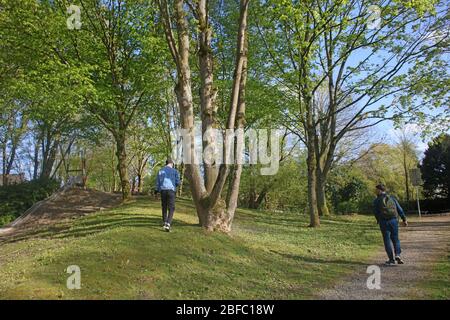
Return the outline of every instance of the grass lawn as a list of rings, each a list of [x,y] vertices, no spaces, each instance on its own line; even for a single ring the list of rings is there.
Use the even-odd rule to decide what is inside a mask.
[[[74,220],[19,241],[0,244],[0,299],[248,299],[312,299],[319,289],[328,285],[361,264],[381,246],[381,237],[372,216],[344,216],[323,219],[320,229],[308,229],[308,217],[292,213],[286,214],[238,210],[231,236],[217,233],[207,234],[195,225],[197,220],[193,206],[186,200],[178,200],[173,232],[167,233],[162,231],[159,203],[147,198],[139,198],[117,208]],[[70,290],[66,288],[66,280],[69,275],[64,270],[71,265],[78,265],[81,269],[82,289]]]
[[[426,299],[445,300],[449,300],[450,298],[450,252],[448,252],[448,256],[438,261],[433,265],[430,275],[424,280],[419,284],[420,289]]]

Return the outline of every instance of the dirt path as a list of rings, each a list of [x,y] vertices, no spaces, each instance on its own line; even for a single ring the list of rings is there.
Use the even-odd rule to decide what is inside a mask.
[[[90,189],[72,188],[54,193],[51,197],[37,203],[29,209],[22,215],[9,225],[4,228],[0,228],[0,243],[13,239],[18,239],[37,232],[41,229],[55,225],[58,222],[90,214],[108,208],[115,207],[121,203],[121,196],[118,194],[112,194]]]
[[[373,258],[371,264],[380,266],[381,272],[381,289],[368,290],[366,282],[370,274],[366,273],[368,264],[347,278],[342,280],[331,289],[327,289],[319,294],[319,299],[368,299],[405,299],[411,296],[420,298],[422,294],[417,288],[417,284],[427,276],[433,263],[438,259],[448,254],[450,243],[450,215],[444,216],[423,217],[421,220],[417,219],[411,222],[407,228],[401,228],[400,232],[400,236],[403,253],[402,256],[405,261],[405,265],[387,266],[382,266],[383,262],[387,260],[386,254],[383,247]],[[382,241],[380,233],[380,242]]]

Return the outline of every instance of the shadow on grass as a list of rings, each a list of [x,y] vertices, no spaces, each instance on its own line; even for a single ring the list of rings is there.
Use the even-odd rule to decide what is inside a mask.
[[[61,222],[57,224],[49,226],[43,226],[35,230],[28,229],[19,229],[14,235],[0,239],[0,244],[10,243],[22,241],[29,239],[36,238],[50,239],[55,238],[59,239],[68,238],[77,238],[91,235],[121,227],[130,227],[160,229],[162,232],[162,219],[154,215],[140,215],[113,213],[99,214],[76,221],[72,220]],[[177,227],[186,227],[197,226],[194,224],[188,224],[181,220],[174,219],[173,225]]]
[[[310,229],[309,224],[309,218],[301,215],[291,214],[281,214],[277,215],[263,212],[258,212],[258,214],[244,213],[239,212],[237,215],[240,225],[245,229],[257,231],[258,229],[251,227],[257,225],[258,225],[260,230],[263,226],[267,226],[271,227],[276,226],[283,228],[282,232],[286,232],[286,227],[293,228],[298,232],[301,230]],[[329,228],[340,229],[349,225],[353,230],[357,229],[362,231],[367,230],[371,230],[376,227],[375,218],[373,223],[360,221],[357,222],[345,219],[338,216],[332,216],[321,219],[321,226]],[[321,231],[321,228],[316,229]]]

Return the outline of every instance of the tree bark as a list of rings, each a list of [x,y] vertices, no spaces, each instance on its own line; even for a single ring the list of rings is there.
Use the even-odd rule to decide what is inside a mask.
[[[177,84],[175,89],[180,111],[180,123],[185,132],[183,144],[184,163],[187,177],[190,183],[193,200],[196,207],[200,225],[210,231],[217,230],[226,232],[230,230],[237,200],[237,196],[231,194],[229,203],[220,198],[229,173],[229,163],[223,163],[219,166],[214,163],[204,163],[204,178],[201,173],[198,160],[195,156],[194,112],[191,79],[191,71],[189,63],[190,49],[189,24],[187,20],[186,5],[185,0],[175,0],[175,16],[178,40],[174,40],[171,20],[166,0],[159,0],[159,5],[164,24],[166,39],[177,67]],[[208,7],[208,0],[199,0],[195,5],[194,13],[198,21],[198,56],[200,67],[199,75],[201,82],[200,94],[202,127],[202,133],[214,128],[216,121],[215,98],[216,93],[213,86],[213,60],[211,42],[212,27],[209,22]],[[241,0],[237,49],[233,84],[230,107],[226,129],[235,129],[238,114],[241,86],[246,84],[241,80],[246,57],[245,41],[247,28],[247,16],[249,0]],[[233,173],[234,177],[233,186],[240,183],[240,171],[238,166]],[[203,145],[203,151],[210,146],[214,146],[214,141],[207,141]],[[224,158],[227,159],[227,153],[224,148]],[[238,192],[235,187],[232,192]]]
[[[307,93],[303,95],[306,97],[305,101],[306,107],[307,105],[306,120],[307,124],[306,128],[307,148],[307,161],[308,183],[308,205],[310,217],[310,227],[316,227],[320,226],[320,221],[318,212],[317,199],[317,171],[316,146],[316,142],[317,137],[316,133],[314,117],[314,110],[310,99],[308,99],[308,95]]]
[[[228,196],[226,206],[227,204],[226,212],[227,212],[225,224],[227,232],[231,230],[231,226],[233,221],[238,202],[240,183],[243,167],[242,161],[243,161],[244,144],[245,140],[244,134],[244,130],[246,122],[245,117],[246,102],[245,98],[248,70],[247,72],[248,58],[248,40],[245,34],[242,46],[242,51],[243,57],[240,81],[239,86],[238,107],[235,122],[235,127],[237,130],[237,136],[235,136],[234,149],[234,165],[232,170],[231,189]]]
[[[42,170],[39,178],[48,179],[51,177],[52,172],[56,159],[56,157],[60,142],[60,137],[58,133],[54,135],[49,131],[47,133],[47,137],[43,143],[42,148],[43,146],[42,163]],[[46,129],[49,130],[51,129]]]
[[[319,216],[329,216],[330,214],[329,209],[327,204],[326,193],[326,176],[323,175],[320,171],[321,170],[315,170],[317,171],[316,176],[317,178],[316,185],[317,203]]]
[[[216,100],[217,91],[213,86],[214,79],[213,72],[213,57],[211,47],[211,42],[212,30],[208,20],[208,4],[207,0],[200,0],[198,5],[199,33],[199,48],[198,55],[200,70],[200,103],[202,123],[203,150],[208,151],[203,155],[206,156],[203,163],[204,169],[204,180],[206,191],[211,193],[217,179],[219,167],[215,161],[214,154],[216,143],[212,130],[216,128],[216,115],[217,111]]]
[[[320,226],[320,222],[319,218],[317,202],[316,185],[316,167],[315,154],[313,150],[311,152],[308,147],[307,167],[308,175],[308,205],[310,217],[310,227],[316,227]]]
[[[120,130],[116,137],[116,154],[118,162],[117,167],[119,174],[120,181],[121,185],[122,196],[123,200],[129,199],[131,195],[131,191],[128,173],[127,163],[126,142],[126,137],[125,130]]]
[[[33,171],[33,180],[35,180],[38,178],[39,174],[39,152],[40,146],[42,142],[42,138],[41,134],[37,134],[35,138],[36,140],[35,139],[33,162],[34,166]]]
[[[181,196],[183,195],[183,185],[184,177],[185,167],[183,163],[180,166],[179,170],[180,174],[180,179],[181,179],[179,188],[178,189],[178,195]]]
[[[5,143],[2,143],[2,182],[3,186],[7,186],[8,185],[8,181],[6,172],[7,164],[7,157],[6,144],[6,140]]]
[[[143,181],[142,180],[142,174],[139,173],[137,176],[137,186],[138,194],[141,194],[142,192]]]

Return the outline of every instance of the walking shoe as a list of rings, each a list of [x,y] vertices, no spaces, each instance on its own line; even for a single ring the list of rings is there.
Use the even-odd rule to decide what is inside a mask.
[[[166,223],[164,227],[164,228],[166,232],[170,232],[170,224]]]
[[[387,266],[391,266],[396,264],[395,260],[389,260],[385,262],[386,267]]]
[[[399,264],[404,264],[404,262],[401,258],[400,256],[396,256],[395,259],[398,265]]]

